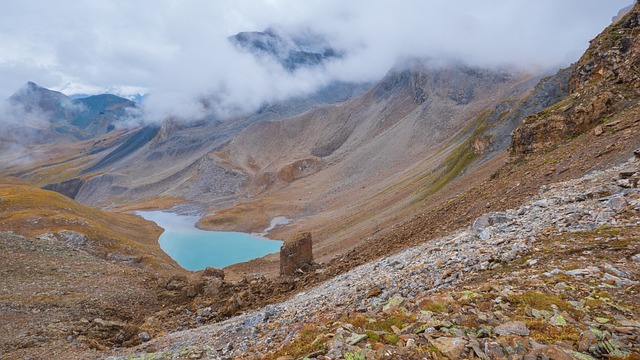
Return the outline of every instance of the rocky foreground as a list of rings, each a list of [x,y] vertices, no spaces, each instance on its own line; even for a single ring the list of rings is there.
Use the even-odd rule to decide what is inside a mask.
[[[640,358],[640,190],[633,185],[640,160],[632,159],[627,163],[574,180],[543,187],[529,203],[517,209],[484,214],[472,226],[381,260],[358,267],[287,301],[237,316],[226,321],[153,339],[119,358],[160,359],[164,358],[331,359],[412,359],[416,358],[547,359]],[[213,310],[204,308],[199,313]]]

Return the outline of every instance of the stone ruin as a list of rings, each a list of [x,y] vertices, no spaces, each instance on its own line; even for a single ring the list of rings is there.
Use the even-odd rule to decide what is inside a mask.
[[[308,267],[313,264],[312,245],[312,240],[311,233],[307,232],[300,232],[291,240],[285,241],[280,250],[280,276],[291,276],[296,274],[300,270]]]

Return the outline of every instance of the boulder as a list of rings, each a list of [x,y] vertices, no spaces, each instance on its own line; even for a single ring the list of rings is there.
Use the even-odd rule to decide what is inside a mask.
[[[431,345],[437,348],[440,352],[446,356],[451,359],[460,359],[468,342],[461,338],[456,338],[442,337],[440,338],[430,339],[429,341]]]
[[[471,229],[473,233],[477,235],[481,233],[488,227],[500,224],[507,223],[509,220],[505,213],[501,212],[490,212],[482,215],[475,220],[472,224]]]
[[[215,277],[206,277],[205,280],[203,290],[204,295],[213,297],[221,295],[224,285],[225,285],[223,280],[219,278]]]
[[[212,267],[207,267],[203,270],[202,275],[202,277],[206,277],[217,278],[223,280],[224,280],[225,275],[223,270],[218,268]]]
[[[619,172],[619,175],[621,179],[627,179],[631,177],[639,171],[637,169],[632,167],[627,167],[629,168],[625,168]]]
[[[624,210],[627,206],[627,202],[624,196],[615,196],[608,200],[606,204],[608,208],[616,212],[620,212]]]
[[[527,336],[529,335],[529,331],[524,322],[518,321],[512,321],[500,325],[495,328],[494,332],[500,335],[514,335]]]
[[[302,232],[298,234],[290,241],[285,241],[280,250],[280,276],[290,276],[295,275],[298,269],[306,268],[313,263],[312,248],[312,240],[311,233],[307,232]]]
[[[56,233],[59,240],[70,244],[75,247],[80,247],[85,246],[88,240],[87,235],[71,230],[63,230]]]

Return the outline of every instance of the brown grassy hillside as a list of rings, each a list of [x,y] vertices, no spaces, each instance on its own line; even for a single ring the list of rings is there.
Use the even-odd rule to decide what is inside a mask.
[[[156,266],[178,266],[159,247],[157,239],[162,230],[153,223],[134,215],[107,212],[82,205],[62,195],[55,192],[34,188],[30,186],[13,184],[8,181],[3,181],[0,185],[0,231],[11,231],[26,236],[36,236],[45,233],[57,234],[61,231],[73,231],[86,236],[92,253],[104,256],[115,253],[129,257],[133,257],[144,264]]]

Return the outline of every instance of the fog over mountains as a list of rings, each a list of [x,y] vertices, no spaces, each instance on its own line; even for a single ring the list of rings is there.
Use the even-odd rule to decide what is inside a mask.
[[[71,95],[76,93],[95,94],[109,92],[125,97],[149,92],[143,104],[147,121],[159,122],[171,114],[186,118],[199,118],[212,112],[220,116],[255,110],[264,105],[296,95],[308,94],[335,81],[348,82],[368,82],[379,80],[392,67],[404,59],[429,57],[443,62],[460,61],[479,66],[512,66],[537,69],[556,68],[576,60],[589,42],[629,0],[514,1],[498,0],[489,3],[464,0],[445,2],[412,0],[400,3],[387,1],[296,1],[290,0],[250,1],[196,1],[179,5],[170,1],[83,3],[68,1],[39,2],[34,0],[13,3],[3,6],[0,36],[0,75],[4,80],[0,88],[0,97],[7,98],[27,81]],[[269,34],[270,29],[281,38],[275,42],[298,46],[292,58],[267,52],[248,51],[230,38],[244,32]],[[321,42],[323,52],[319,54],[299,46],[303,42]]]

